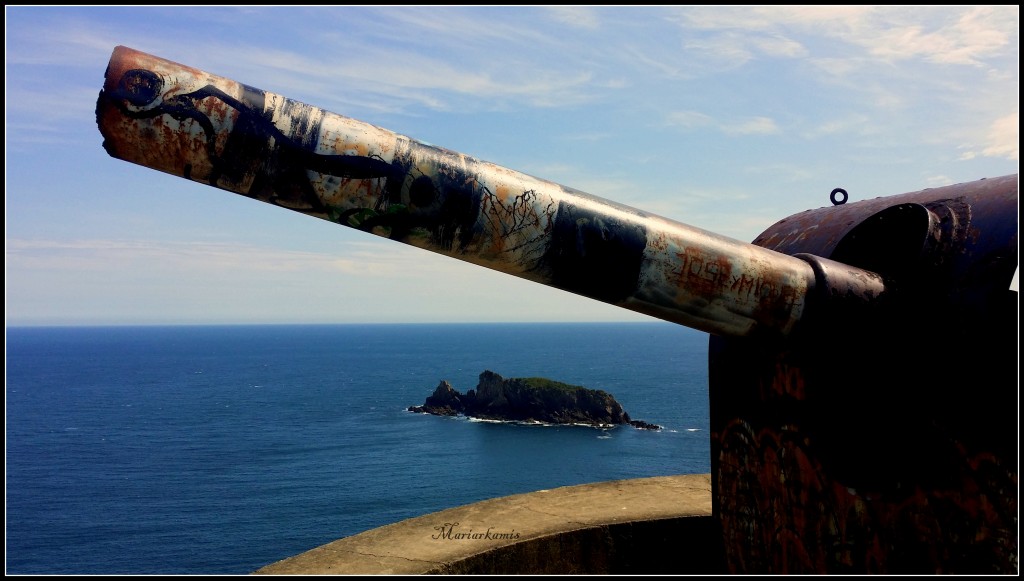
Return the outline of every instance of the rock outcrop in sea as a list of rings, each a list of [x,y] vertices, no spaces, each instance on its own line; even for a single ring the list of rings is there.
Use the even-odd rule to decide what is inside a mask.
[[[554,424],[576,424],[602,427],[615,425],[628,424],[640,429],[660,430],[661,426],[631,419],[611,394],[601,390],[595,390],[538,377],[505,379],[500,375],[488,370],[481,374],[476,389],[463,394],[453,388],[447,380],[443,380],[421,406],[410,406],[408,411],[446,416],[462,415],[480,419],[519,422],[536,422]]]

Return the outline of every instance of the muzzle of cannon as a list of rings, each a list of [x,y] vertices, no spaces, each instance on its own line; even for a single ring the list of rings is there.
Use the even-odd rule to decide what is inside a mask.
[[[124,47],[116,47],[95,109],[104,147],[110,156],[712,334],[709,363],[714,516],[721,527],[723,571],[817,573],[892,572],[968,573],[1017,571],[1017,291],[1010,286],[1017,268],[1017,175],[815,209],[781,220],[748,244],[432,145],[240,83]]]

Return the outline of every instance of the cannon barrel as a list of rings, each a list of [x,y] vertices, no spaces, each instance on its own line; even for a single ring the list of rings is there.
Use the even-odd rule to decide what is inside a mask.
[[[660,217],[264,91],[125,47],[114,48],[97,105],[97,120],[107,152],[112,156],[357,229],[714,334],[737,337],[790,335],[810,310],[840,308],[847,310],[879,299],[884,293],[884,281],[872,272],[806,254],[791,256]]]

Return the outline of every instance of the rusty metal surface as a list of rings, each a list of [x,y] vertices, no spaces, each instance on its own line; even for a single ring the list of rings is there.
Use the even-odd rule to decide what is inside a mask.
[[[931,205],[960,200],[969,204],[974,215],[1006,214],[1016,208],[1019,188],[1018,176],[1014,174],[901,194],[881,197],[805,211],[781,220],[767,229],[754,240],[754,244],[788,254],[805,252],[824,257],[831,257],[839,243],[849,232],[869,217],[891,207],[907,203]],[[1016,235],[1009,231],[989,233],[989,236],[999,240],[1007,240]],[[1008,228],[1016,224],[1016,219],[1007,223]]]
[[[871,348],[832,343],[818,348],[777,349],[734,340],[712,338],[711,377],[713,511],[721,525],[730,573],[817,574],[1012,574],[1018,572],[1018,494],[1016,396],[1007,393],[1013,374],[992,369],[971,377],[956,366],[976,367],[962,361],[994,345],[946,354],[946,364],[919,358],[931,351],[909,342],[906,333],[895,333],[892,339],[875,340]],[[1006,348],[997,348],[996,357],[1011,355]]]
[[[663,218],[394,133],[390,131],[124,47],[114,49],[97,106],[97,121],[109,155],[323,219],[707,332],[731,336],[784,335],[792,331],[800,319],[815,275],[804,261]]]
[[[1018,572],[1019,418],[1018,293],[1009,287],[1018,263],[1018,177],[1014,175],[804,212],[773,225],[757,242],[787,252],[807,252],[834,260],[817,258],[819,278],[845,278],[842,264],[854,264],[884,274],[891,290],[888,300],[860,316],[818,321],[839,331],[831,336],[814,333],[794,341],[778,342],[712,337],[709,361],[714,511],[722,526],[730,572],[785,573],[1013,574]]]

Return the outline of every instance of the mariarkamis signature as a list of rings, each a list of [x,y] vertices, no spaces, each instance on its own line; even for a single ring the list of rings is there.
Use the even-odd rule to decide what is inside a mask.
[[[456,530],[461,524],[457,522],[453,523],[446,523],[442,525],[434,527],[434,531],[439,531],[430,537],[436,540],[516,540],[520,538],[520,533],[513,529],[507,532],[494,531],[494,527],[489,527],[483,532],[478,529],[470,528],[464,531]]]

